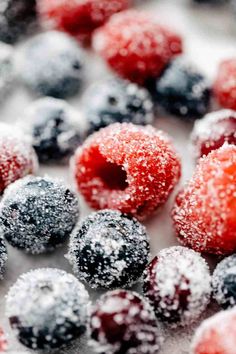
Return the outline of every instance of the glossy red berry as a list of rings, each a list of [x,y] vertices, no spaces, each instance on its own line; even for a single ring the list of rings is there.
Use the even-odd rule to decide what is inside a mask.
[[[90,136],[80,148],[76,151],[73,163],[73,171],[76,183],[78,188],[85,199],[92,208],[98,209],[102,209],[106,208],[119,210],[124,213],[138,217],[140,219],[144,218],[153,212],[160,206],[166,202],[171,192],[178,181],[180,176],[180,161],[168,137],[162,132],[156,130],[150,126],[144,127],[126,123],[121,124],[117,123],[109,126]]]
[[[223,107],[232,109],[236,110],[236,58],[232,58],[232,59],[225,60],[220,63],[215,81],[214,83],[213,90],[215,97],[219,104]]]
[[[194,154],[197,158],[207,155],[213,150],[215,150],[222,146],[226,142],[230,144],[236,145],[236,111],[226,109],[215,112],[207,114],[204,118],[195,122],[194,128],[192,134],[192,142]]]
[[[236,252],[236,240],[235,236],[236,222],[235,216],[236,212],[236,146],[226,144],[219,149],[213,151],[206,157],[201,159],[192,178],[184,189],[179,195],[176,201],[173,211],[173,218],[178,239],[181,243],[198,251],[223,255]]]
[[[174,33],[170,30],[159,25],[153,17],[149,14],[133,10],[129,10],[113,16],[104,26],[97,30],[94,36],[93,44],[95,51],[101,55],[113,70],[123,77],[135,82],[142,83],[151,78],[159,76],[166,65],[174,56],[182,52],[182,41],[178,34]]]

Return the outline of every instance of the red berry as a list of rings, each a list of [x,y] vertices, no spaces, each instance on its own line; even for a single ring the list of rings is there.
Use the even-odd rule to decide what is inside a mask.
[[[236,110],[236,58],[231,59],[227,60],[221,62],[219,66],[217,76],[215,82],[214,81],[213,91],[218,102],[222,107],[228,108]]]
[[[14,126],[14,128],[3,123],[0,123],[0,195],[8,185],[18,179],[35,172],[37,164],[37,159],[34,151],[30,144],[18,130]]]
[[[109,126],[90,136],[81,147],[79,147],[75,155],[74,162],[74,175],[78,188],[90,206],[96,209],[117,209],[124,213],[133,215],[139,218],[144,218],[155,210],[161,205],[166,202],[171,192],[178,181],[180,176],[180,161],[171,143],[164,133],[156,130],[150,126],[143,127],[125,123],[117,123]]]
[[[182,41],[180,37],[168,29],[160,26],[152,16],[148,14],[133,10],[129,10],[115,15],[100,29],[96,31],[93,42],[94,48],[107,62],[116,72],[125,78],[136,82],[141,83],[150,78],[159,76],[162,71],[169,61],[177,54],[182,53]]]
[[[178,238],[181,243],[198,251],[222,255],[236,252],[236,237],[235,237],[236,223],[236,146],[226,144],[219,149],[213,151],[206,157],[201,159],[192,178],[186,187],[179,195],[176,201],[173,212],[173,217]]]
[[[8,345],[5,334],[2,328],[0,328],[0,352],[5,352],[7,350],[8,346]]]
[[[235,308],[230,310],[220,312],[208,319],[203,322],[198,329],[194,337],[192,347],[192,354],[235,354],[236,350],[236,312]]]
[[[131,0],[68,0],[37,0],[38,13],[39,13],[41,20],[48,28],[55,28],[67,32],[81,40],[87,39],[95,29],[105,23],[108,18],[115,13],[128,8]]]
[[[213,150],[215,150],[222,146],[225,142],[236,145],[236,112],[232,110],[225,110],[227,109],[215,112],[206,115],[203,119],[196,121],[192,134],[192,142],[196,157],[199,158],[205,155],[207,155]]]
[[[162,340],[153,311],[146,301],[139,295],[131,291],[119,290],[109,292],[102,296],[93,309],[90,321],[90,333],[91,339],[89,343],[94,348],[97,353],[122,354],[136,353],[139,354],[155,354],[159,351]]]
[[[209,302],[211,290],[209,269],[204,259],[197,253],[187,248],[179,246],[175,246],[163,250],[152,260],[147,269],[144,278],[144,292],[153,307],[158,318],[166,322],[173,324],[187,325],[197,319],[205,309]]]

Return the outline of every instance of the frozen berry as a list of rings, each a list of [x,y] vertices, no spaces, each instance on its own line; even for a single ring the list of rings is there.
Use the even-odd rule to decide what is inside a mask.
[[[82,138],[83,128],[83,122],[80,113],[66,102],[62,100],[51,98],[42,98],[30,105],[22,115],[22,124],[28,134],[29,133],[32,138],[32,144],[41,162],[62,161],[67,160],[74,152],[80,143]]]
[[[86,328],[89,305],[89,297],[85,288],[73,275],[69,274],[62,270],[49,268],[44,268],[31,271],[22,275],[10,289],[6,301],[6,313],[12,328],[17,336],[18,340],[24,345],[32,349],[52,349],[57,348],[69,342],[83,334]]]
[[[235,110],[236,110],[236,58],[232,58],[232,59],[225,60],[220,63],[215,81],[213,86],[213,90],[215,97],[217,101],[222,107],[229,108]]]
[[[149,260],[149,240],[144,227],[137,221],[124,215],[117,211],[107,210],[97,212],[93,213],[85,219],[77,226],[72,235],[70,243],[68,258],[73,267],[74,272],[83,280],[89,283],[92,288],[115,288],[129,286],[138,280],[141,276]]]
[[[155,354],[159,351],[162,340],[160,330],[156,322],[154,312],[145,300],[138,294],[130,291],[120,290],[108,292],[99,299],[93,308],[90,321],[90,339],[89,343],[94,350],[98,353],[121,354],[130,354],[134,353],[141,354]]]
[[[0,100],[2,100],[7,95],[9,90],[12,86],[13,81],[14,77],[13,53],[13,49],[9,45],[2,43],[0,45]]]
[[[7,348],[8,350],[8,345],[7,341],[6,336],[2,328],[0,326],[0,353],[5,352],[6,352]]]
[[[36,177],[28,176],[10,185],[6,190],[0,205],[0,232],[12,246],[26,251],[35,254],[53,250],[57,246],[62,244],[70,234],[74,227],[77,221],[79,213],[78,206],[78,201],[75,195],[65,186],[60,182],[47,177]]]
[[[113,123],[120,122],[118,123],[129,122],[136,124],[144,125],[152,123],[154,113],[152,100],[147,90],[136,85],[136,84],[117,79],[110,79],[96,83],[91,86],[87,91],[84,97],[84,109],[85,115],[89,122],[90,133]]]
[[[179,195],[176,201],[173,213],[173,217],[178,238],[181,243],[198,251],[222,255],[236,252],[236,240],[235,236],[236,222],[235,213],[236,215],[236,146],[226,144],[217,150],[212,151],[207,157],[201,159],[193,176],[186,187]]]
[[[127,8],[130,4],[131,0],[83,0],[79,1],[75,0],[56,0],[37,0],[37,9],[42,22],[47,28],[54,28],[65,31],[83,41],[89,39],[93,30],[105,23],[111,15]]]
[[[0,122],[0,194],[2,194],[5,188],[11,183],[27,175],[35,172],[37,167],[37,158],[34,151],[31,146],[28,140],[24,136],[21,131],[16,128],[6,124]]]
[[[27,86],[41,95],[52,96],[58,98],[65,98],[76,94],[80,89],[83,78],[83,53],[75,41],[64,33],[53,31],[37,35],[28,41],[22,52],[20,66],[22,79]]]
[[[115,209],[125,213],[130,214],[139,218],[144,218],[166,202],[171,192],[178,181],[180,176],[180,161],[172,145],[166,135],[162,132],[156,130],[150,126],[144,127],[126,123],[121,124],[117,123],[109,126],[90,136],[80,148],[76,151],[73,163],[73,171],[78,188],[90,206],[96,209]]]
[[[5,241],[2,236],[1,233],[1,228],[0,230],[0,280],[3,279],[3,275],[5,271],[5,268],[8,257],[7,254],[7,250],[6,246]]]
[[[208,84],[204,76],[193,67],[183,61],[184,60],[179,58],[170,63],[160,78],[157,78],[154,89],[154,96],[158,105],[163,108],[169,113],[175,115],[192,119],[198,118],[205,114],[209,108],[210,92]]]
[[[202,119],[195,122],[194,128],[192,134],[192,143],[195,154],[197,158],[207,155],[213,150],[215,150],[222,146],[225,142],[236,145],[236,112],[232,110],[225,109],[220,111],[214,112],[208,114]]]
[[[0,41],[9,43],[13,43],[19,39],[27,30],[32,23],[35,17],[35,6],[36,8],[35,0],[1,0],[0,13]]]
[[[132,81],[142,83],[151,77],[155,77],[159,75],[167,64],[174,56],[182,51],[182,42],[180,37],[168,29],[161,27],[150,14],[133,10],[129,10],[118,14],[114,15],[105,25],[96,31],[93,42],[94,48],[118,74]]]
[[[192,354],[235,354],[236,342],[236,312],[235,308],[230,310],[220,312],[208,319],[203,322],[197,330],[193,340],[192,347]]]
[[[211,290],[209,269],[204,259],[196,252],[187,248],[179,246],[175,246],[160,251],[158,255],[152,260],[147,269],[144,278],[144,292],[153,307],[158,318],[169,323],[174,324],[186,325],[196,320],[205,309],[209,302]]]
[[[213,286],[214,296],[217,301],[224,309],[227,308],[232,307],[236,305],[236,254],[228,257],[221,261],[217,266],[213,274],[212,282]]]

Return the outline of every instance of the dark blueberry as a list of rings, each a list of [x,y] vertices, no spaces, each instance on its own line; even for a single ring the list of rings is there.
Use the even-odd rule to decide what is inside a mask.
[[[229,2],[231,0],[190,0],[194,3],[201,4],[218,5],[225,4]]]
[[[178,246],[174,246],[160,251],[158,255],[154,258],[147,268],[144,277],[144,292],[153,307],[158,318],[166,322],[176,325],[187,325],[193,322],[202,314],[209,302],[211,292],[209,268],[201,255],[194,251],[184,247]]]
[[[73,39],[64,33],[53,31],[34,36],[25,46],[21,60],[21,65],[22,79],[28,87],[40,94],[46,96],[51,96],[57,98],[64,98],[72,96],[78,92],[81,86],[83,79],[83,55],[82,50]]]
[[[5,241],[2,237],[1,235],[0,240],[0,279],[3,279],[3,275],[5,271],[5,268],[8,257],[7,254],[7,250],[6,246]]]
[[[85,332],[89,306],[89,296],[83,285],[72,275],[62,270],[47,268],[30,271],[22,275],[11,288],[7,296],[6,307],[6,313],[11,326],[20,342],[27,347],[33,349],[51,349],[58,348],[78,337]]]
[[[65,241],[72,231],[77,221],[79,213],[78,201],[75,195],[69,190],[62,183],[47,177],[38,177],[28,176],[12,184],[7,188],[1,201],[0,216],[0,232],[12,246],[26,251],[35,254],[53,250],[56,246],[60,245]]]
[[[152,100],[147,90],[138,86],[138,85],[120,79],[110,78],[106,80],[96,83],[89,88],[85,94],[84,99],[84,112],[89,124],[89,132],[91,133],[116,122],[122,123],[123,122],[130,122],[135,124],[144,125],[152,123],[153,119],[153,105]]]
[[[35,18],[36,10],[36,0],[1,0],[0,5],[0,41],[8,43],[13,43],[19,39],[28,29],[33,22]]]
[[[66,160],[70,157],[81,142],[82,124],[82,120],[79,112],[72,107],[67,103],[65,101],[52,98],[43,98],[30,105],[23,115],[22,121],[24,121],[25,129],[32,136],[33,146],[41,162],[62,161]]]
[[[200,118],[208,111],[210,100],[210,92],[208,84],[204,76],[194,68],[187,64],[181,59],[176,59],[165,70],[160,79],[158,78],[155,84],[154,90],[154,94],[157,105],[161,107],[171,114],[185,118],[192,119]]]
[[[68,258],[73,267],[74,272],[81,279],[89,283],[92,288],[112,288],[128,286],[135,282],[141,277],[149,258],[149,244],[147,235],[144,226],[134,219],[129,218],[117,211],[107,210],[97,212],[93,213],[89,216],[77,226],[72,235],[69,250]]]
[[[236,254],[226,258],[219,263],[216,268],[213,274],[212,282],[213,288],[213,293],[215,298],[221,307],[224,309],[230,308],[236,305]]]
[[[145,300],[139,295],[131,291],[119,290],[106,293],[98,300],[93,309],[90,320],[90,339],[89,343],[96,353],[123,354],[129,354],[133,353],[142,354],[155,354],[159,351],[162,340],[160,330],[157,324],[153,310]]]

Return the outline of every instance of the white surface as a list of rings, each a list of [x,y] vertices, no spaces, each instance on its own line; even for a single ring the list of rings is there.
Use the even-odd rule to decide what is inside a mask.
[[[190,7],[188,0],[162,0],[144,1],[145,6],[155,12],[162,22],[175,27],[183,36],[185,40],[185,55],[196,64],[211,80],[221,59],[236,55],[234,19],[229,10],[221,8],[217,10],[213,10],[207,7]],[[0,283],[0,323],[7,331],[10,337],[11,349],[19,352],[25,348],[20,347],[13,338],[8,326],[7,320],[4,316],[4,297],[8,289],[20,274],[29,270],[44,266],[61,268],[71,272],[71,268],[64,257],[67,246],[65,245],[52,254],[40,256],[29,256],[9,246],[9,258],[5,280]],[[187,149],[189,134],[191,130],[191,126],[172,117],[157,117],[156,126],[166,131],[173,137],[174,143],[182,158],[183,164],[183,177],[181,183],[192,174],[192,159]],[[156,254],[158,250],[176,243],[169,215],[169,211],[173,200],[173,196],[161,212],[146,223],[151,239],[152,254]],[[10,122],[17,120],[27,104],[35,98],[22,87],[14,91],[0,107],[0,120]],[[189,345],[192,336],[193,328],[175,330],[165,330],[167,337],[160,354],[186,354],[190,352]],[[104,76],[106,70],[100,60],[96,59],[96,65],[93,64],[93,56],[90,52],[87,59],[87,82],[93,81]],[[42,176],[45,172],[51,176],[60,177],[71,184],[69,168],[55,167],[41,167],[39,172]],[[63,353],[90,354],[89,349],[80,342],[71,351],[67,350]],[[80,110],[79,97],[69,101]],[[89,211],[81,202],[82,216],[86,215]],[[100,293],[91,291],[92,299],[96,298]],[[205,316],[214,310],[210,309]]]

